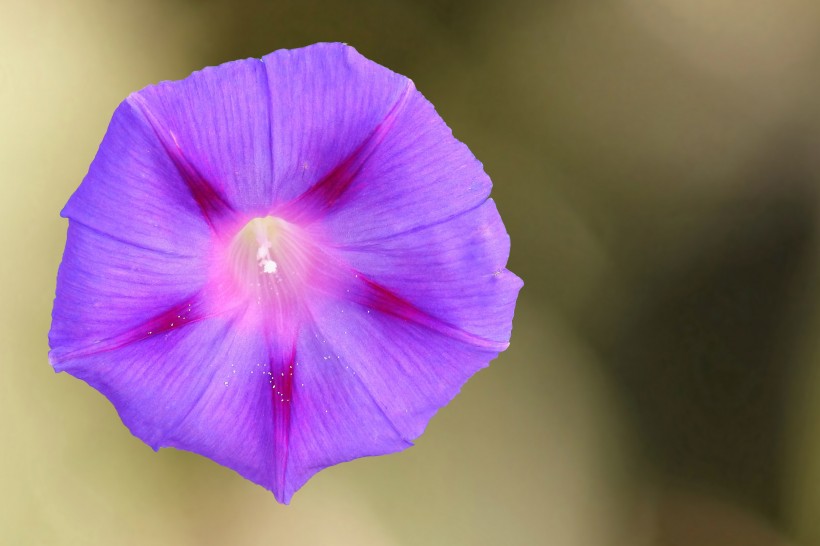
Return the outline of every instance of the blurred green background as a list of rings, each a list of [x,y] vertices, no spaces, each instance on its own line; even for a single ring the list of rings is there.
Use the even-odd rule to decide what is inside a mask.
[[[0,0],[0,235],[2,239],[0,333],[0,434],[0,544],[358,545],[511,545],[600,546],[820,544],[820,286],[818,282],[820,177],[820,4],[811,0],[632,0],[491,2],[487,0],[209,1]],[[84,176],[115,107],[128,93],[160,80],[181,78],[201,67],[319,41],[345,41],[380,64],[411,77],[492,176],[497,203],[512,239],[511,269],[524,279],[510,350],[469,382],[459,397],[435,417],[416,447],[399,454],[341,465],[318,474],[286,507],[230,471],[192,454],[167,450],[156,454],[129,434],[106,399],[79,381],[51,371],[46,356],[51,303],[67,225],[57,213]]]

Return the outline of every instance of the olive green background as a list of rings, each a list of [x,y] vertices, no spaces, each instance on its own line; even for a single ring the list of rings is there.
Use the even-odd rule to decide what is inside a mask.
[[[208,1],[0,0],[0,286],[3,292],[0,313],[0,544],[358,545],[510,545],[599,546],[820,544],[820,293],[818,289],[820,161],[820,5],[810,0],[419,1]],[[357,461],[320,472],[284,508],[270,494],[200,456],[169,450],[156,453],[129,434],[105,398],[67,374],[54,375],[46,359],[50,309],[67,225],[58,212],[85,173],[117,104],[130,92],[160,80],[181,78],[204,66],[320,41],[345,41],[380,63],[411,78],[494,178],[494,196],[512,239],[511,269],[524,279],[510,348],[435,417],[416,446],[400,454]]]

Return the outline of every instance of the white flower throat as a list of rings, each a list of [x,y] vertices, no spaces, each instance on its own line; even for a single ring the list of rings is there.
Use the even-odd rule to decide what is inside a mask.
[[[230,244],[229,259],[229,270],[236,287],[257,303],[280,305],[301,296],[314,270],[317,257],[316,247],[302,230],[293,224],[274,216],[267,216],[252,219],[235,234]]]

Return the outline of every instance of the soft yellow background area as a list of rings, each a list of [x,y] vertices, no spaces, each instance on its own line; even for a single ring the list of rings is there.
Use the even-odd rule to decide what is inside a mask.
[[[820,320],[817,284],[820,123],[820,5],[810,0],[728,0],[474,1],[206,1],[0,0],[0,378],[0,544],[347,545],[515,545],[596,546],[820,544]],[[512,239],[511,269],[524,279],[510,349],[468,383],[459,397],[436,416],[416,446],[400,454],[341,465],[318,474],[285,508],[263,489],[196,455],[168,450],[156,453],[129,434],[106,399],[78,380],[52,371],[46,359],[51,303],[67,225],[58,212],[85,174],[115,107],[128,93],[160,80],[181,78],[204,66],[318,41],[343,41],[412,80],[483,163],[495,183],[494,196]]]

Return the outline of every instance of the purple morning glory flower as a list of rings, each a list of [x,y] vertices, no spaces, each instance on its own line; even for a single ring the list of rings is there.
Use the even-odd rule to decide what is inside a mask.
[[[402,450],[421,434],[432,415],[455,396],[464,382],[507,347],[520,280],[505,268],[510,242],[489,192],[492,184],[471,152],[459,142],[410,80],[372,62],[343,44],[319,44],[204,69],[181,81],[161,83],[130,95],[118,108],[87,175],[62,212],[70,221],[54,306],[49,358],[54,368],[84,380],[109,398],[132,433],[155,449],[168,446],[200,453],[269,489],[284,503],[317,471],[346,460]]]

